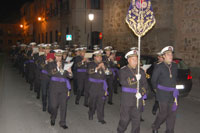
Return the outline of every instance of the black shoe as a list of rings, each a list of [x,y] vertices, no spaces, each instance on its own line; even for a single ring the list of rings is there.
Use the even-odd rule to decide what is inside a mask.
[[[55,125],[55,121],[51,120],[51,126],[54,126]]]
[[[106,121],[102,120],[98,122],[102,123],[100,124],[106,124]]]
[[[40,96],[35,97],[38,99],[40,99]]]
[[[84,104],[85,107],[89,107],[89,105],[88,104]]]
[[[48,108],[48,113],[51,114],[50,108],[49,110]]]
[[[158,133],[158,130],[153,130],[152,133]]]
[[[93,120],[93,115],[89,115],[89,120]]]
[[[64,129],[68,129],[68,126],[66,125],[60,125],[60,127],[62,127]]]
[[[155,115],[156,115],[156,111],[152,110],[152,114]]]
[[[79,105],[79,101],[77,99],[75,102],[76,105]]]
[[[144,122],[144,119],[142,118],[139,119],[141,120],[139,121]]]
[[[43,108],[43,112],[46,112],[46,108]]]
[[[118,92],[113,92],[116,94],[118,94]]]
[[[113,105],[113,103],[109,101],[108,102],[109,105]]]

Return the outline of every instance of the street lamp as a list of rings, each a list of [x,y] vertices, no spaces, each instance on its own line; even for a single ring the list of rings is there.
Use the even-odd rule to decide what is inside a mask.
[[[46,21],[45,20],[45,18],[43,17],[39,17],[36,19],[40,22]]]
[[[41,21],[43,19],[40,17],[38,17],[38,21]]]
[[[88,16],[90,21],[93,21],[94,19],[94,14],[90,13]]]
[[[94,15],[95,14],[91,13],[87,15],[89,16],[88,17],[91,23],[90,27],[91,25],[90,31],[91,29],[91,36],[90,34],[91,40],[91,44],[90,44],[92,47],[92,22],[94,19]]]
[[[24,27],[21,23],[20,26],[20,28],[23,28]]]

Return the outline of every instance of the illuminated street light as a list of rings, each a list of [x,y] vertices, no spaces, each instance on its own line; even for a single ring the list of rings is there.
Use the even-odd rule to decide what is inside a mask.
[[[93,21],[94,19],[94,14],[90,13],[88,16],[90,21]]]
[[[88,14],[88,17],[91,23],[90,26],[90,31],[91,29],[90,34],[90,46],[92,46],[92,22],[94,19],[94,15],[95,14],[92,13]],[[87,45],[88,45],[88,44],[87,43]]]
[[[20,28],[23,28],[24,27],[21,23],[20,26]]]
[[[38,21],[42,21],[42,18],[40,17],[38,17]]]

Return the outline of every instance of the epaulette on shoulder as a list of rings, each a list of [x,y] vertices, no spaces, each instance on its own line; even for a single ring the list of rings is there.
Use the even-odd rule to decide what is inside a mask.
[[[126,66],[122,66],[124,67],[120,68],[121,70],[125,68],[126,68]]]
[[[157,63],[158,65],[162,63],[163,62],[159,62]]]

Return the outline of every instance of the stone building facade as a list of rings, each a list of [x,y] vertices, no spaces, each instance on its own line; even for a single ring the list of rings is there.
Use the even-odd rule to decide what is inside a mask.
[[[142,54],[153,55],[157,52],[161,50],[164,46],[171,45],[175,47],[175,56],[183,59],[189,66],[194,67],[200,67],[200,37],[199,39],[200,33],[199,29],[200,25],[200,0],[188,0],[190,1],[182,0],[151,0],[153,8],[157,23],[151,31],[150,31],[143,37],[141,42]],[[130,5],[131,0],[104,0],[103,21],[103,43],[106,47],[106,45],[111,45],[120,51],[124,51],[124,52],[128,51],[130,47],[137,46],[138,42],[137,43],[137,38],[129,28],[127,24],[125,23],[125,19],[129,5]]]
[[[175,35],[175,41],[177,53],[177,57],[178,56],[182,58],[191,66],[200,67],[200,1],[198,0],[188,0],[190,1],[184,0],[178,0],[174,1],[174,6],[177,8],[174,8],[174,23],[176,28]]]
[[[1,23],[0,26],[0,52],[1,50],[6,52],[10,49],[12,45],[16,45],[18,41],[19,43],[23,38],[22,30],[18,24],[7,24]]]
[[[21,8],[22,23],[33,26],[32,35],[33,33],[33,41],[36,41],[38,43],[50,43],[57,42],[61,45],[72,44],[82,44],[86,45],[91,43],[91,23],[88,18],[88,13],[93,13],[95,17],[92,23],[92,34],[98,32],[102,32],[103,28],[103,0],[35,0],[31,3],[27,3]],[[66,34],[71,34],[73,39],[69,44],[66,40]],[[41,19],[40,21],[38,20],[39,16]]]

